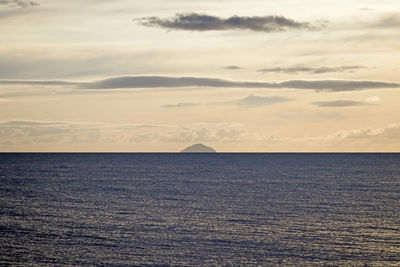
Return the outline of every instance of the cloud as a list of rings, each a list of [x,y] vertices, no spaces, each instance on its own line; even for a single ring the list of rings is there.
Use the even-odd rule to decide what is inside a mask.
[[[400,143],[400,124],[391,124],[381,128],[371,128],[361,129],[346,131],[340,131],[336,134],[335,138],[340,141],[363,140],[374,142],[385,143]]]
[[[360,11],[373,11],[375,10],[369,7],[365,6],[363,7],[362,8],[361,6]]]
[[[7,121],[5,122],[0,122],[0,126],[44,126],[55,125],[66,124],[64,123],[47,121]]]
[[[224,69],[232,70],[236,70],[243,69],[241,67],[234,65],[228,65],[230,66],[225,66]]]
[[[16,138],[23,137],[25,144],[29,139],[33,142],[40,143],[46,140],[53,142],[58,139],[61,140],[65,135],[69,135],[82,134],[82,130],[89,131],[98,131],[102,125],[97,124],[85,125],[85,124],[65,122],[43,121],[7,121],[5,122],[0,122],[0,136],[5,139],[12,137]]]
[[[284,82],[278,83],[279,88],[307,89],[313,89],[319,91],[328,91],[332,92],[339,91],[351,91],[372,89],[395,88],[400,88],[400,83],[387,82],[377,81],[349,80],[339,80],[330,79],[326,80],[292,80]]]
[[[271,135],[265,133],[249,132],[244,124],[233,122],[207,123],[195,123],[179,125],[175,124],[116,124],[81,122],[41,121],[6,121],[0,122],[0,146],[7,147],[12,150],[17,146],[51,144],[53,148],[63,147],[67,144],[77,144],[81,145],[94,144],[103,145],[107,144],[172,143],[180,144],[185,143],[209,142],[230,144],[247,143],[256,144],[261,150],[266,147],[279,150],[280,144],[304,151],[311,149],[315,151],[360,151],[376,150],[383,151],[394,151],[400,142],[400,124],[391,124],[381,128],[370,128],[347,130],[342,130],[329,135],[288,137]]]
[[[19,121],[6,121],[0,122],[0,139],[3,140],[0,144],[39,144],[48,143],[46,144],[91,143],[101,142],[108,143],[117,143],[126,142],[130,133],[135,132],[147,131],[153,127],[162,128],[162,125],[128,124],[112,125],[114,124],[100,123],[67,122],[53,121],[29,121],[21,120]]]
[[[361,106],[372,105],[371,103],[360,101],[341,100],[337,100],[333,101],[327,101],[317,102],[313,102],[310,104],[320,107],[344,107]]]
[[[400,27],[400,13],[391,13],[393,14],[388,14],[381,17],[372,24],[366,25],[366,27],[370,27],[383,28],[385,29],[390,28],[395,28]]]
[[[12,7],[26,8],[30,7],[34,7],[39,5],[38,3],[30,1],[14,0],[0,0],[0,5],[6,5]]]
[[[292,80],[280,82],[235,81],[213,78],[183,77],[149,76],[124,76],[126,77],[121,77],[106,79],[91,83],[83,84],[83,88],[94,89],[148,88],[171,87],[205,87],[240,88],[281,89],[279,88],[300,89],[311,89],[319,91],[348,91],[372,89],[385,88],[400,88],[400,83],[376,81],[346,80],[336,80],[332,79],[326,80]]]
[[[221,102],[207,103],[210,105],[236,105],[247,109],[248,108],[252,108],[266,106],[288,101],[292,100],[290,99],[285,97],[277,96],[262,96],[250,95],[241,99],[231,101]],[[176,104],[171,104],[161,106],[164,108],[180,108],[196,106],[201,105],[197,103],[178,103]]]
[[[233,104],[247,108],[266,106],[278,103],[286,102],[290,100],[289,98],[278,96],[262,96],[250,95],[246,97],[245,98],[233,101],[228,102],[226,103]]]
[[[400,124],[396,123],[393,123],[380,128],[369,128],[345,130],[341,130],[329,135],[288,137],[282,136],[263,136],[261,140],[264,142],[273,143],[271,142],[289,144],[294,147],[299,147],[303,152],[306,147],[312,148],[312,151],[328,151],[326,152],[338,151],[342,152],[347,151],[357,152],[366,151],[398,151],[400,143]]]
[[[282,68],[283,67],[270,68],[264,68],[257,71],[265,73],[270,72],[287,73],[291,74],[302,73],[309,73],[316,74],[334,72],[344,72],[356,70],[366,68],[362,66],[353,65],[355,66],[347,66],[325,67],[317,67],[297,66]]]
[[[199,142],[219,142],[223,143],[230,142],[241,142],[252,138],[243,124],[239,123],[195,123],[186,125],[172,127],[170,131],[158,134],[157,139],[164,142],[188,143]]]
[[[62,81],[52,80],[54,81],[44,80],[0,80],[0,85],[26,85],[37,86],[35,85],[42,86],[83,86],[87,84],[88,83],[80,82]]]
[[[178,108],[187,107],[191,107],[199,105],[200,104],[194,103],[178,103],[176,104],[170,104],[164,105],[161,107],[166,108]]]
[[[278,82],[254,81],[237,81],[214,78],[188,77],[149,76],[123,76],[91,82],[78,82],[56,81],[38,81],[16,80],[0,80],[0,85],[19,85],[64,86],[72,86],[78,89],[114,89],[157,88],[203,87],[218,88],[237,88],[272,89],[302,89],[331,92],[350,91],[373,89],[377,89],[400,88],[400,83],[380,81],[356,80],[340,80],[336,79],[314,80],[290,80]]]
[[[300,22],[281,16],[252,16],[254,17],[240,16],[236,15],[228,18],[223,18],[202,14],[191,13],[187,14],[176,14],[175,17],[165,19],[157,17],[147,17],[136,20],[142,25],[150,27],[159,27],[171,30],[205,31],[218,30],[216,31],[229,30],[248,30],[260,32],[278,32],[290,30],[309,30],[313,28],[309,23]]]
[[[282,143],[289,144],[290,147],[298,147],[301,151],[336,152],[370,152],[375,151],[390,152],[388,151],[398,152],[400,148],[400,124],[395,123],[379,128],[369,128],[345,130],[341,130],[329,135],[288,137],[280,136],[275,137],[276,143]],[[269,138],[264,138],[267,143]]]
[[[365,102],[373,104],[376,104],[381,102],[381,98],[380,100],[379,96],[371,96],[373,97],[369,97],[365,99]]]
[[[344,107],[363,106],[378,105],[381,101],[381,99],[377,96],[367,97],[364,101],[339,100],[329,101],[312,102],[311,104],[320,107]]]
[[[124,77],[119,77],[102,80],[92,83],[87,84],[85,88],[100,89],[127,88],[146,88],[169,87],[240,87],[241,84],[245,85],[247,83],[231,81],[213,78],[184,77],[177,77],[155,76],[126,76]],[[254,83],[255,86],[257,83]]]
[[[157,142],[183,143],[192,142],[239,142],[249,140],[254,137],[248,133],[243,124],[231,122],[221,123],[196,123],[181,125],[149,124],[117,124],[95,123],[62,122],[52,121],[4,121],[0,123],[0,145],[33,144],[54,144],[99,143],[103,144]]]

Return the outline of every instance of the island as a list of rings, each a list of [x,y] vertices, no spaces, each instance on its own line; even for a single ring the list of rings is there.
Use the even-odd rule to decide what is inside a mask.
[[[195,144],[186,148],[179,152],[182,153],[217,153],[215,152],[217,151],[212,148],[204,145],[200,143],[196,144]]]

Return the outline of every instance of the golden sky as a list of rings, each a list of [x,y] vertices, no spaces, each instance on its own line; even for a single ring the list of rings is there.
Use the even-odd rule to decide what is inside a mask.
[[[203,143],[221,152],[400,152],[400,4],[398,0],[360,0],[348,1],[294,0],[248,1],[226,0],[217,1],[161,0],[138,1],[134,0],[79,0],[61,1],[39,0],[34,1],[0,0],[0,151],[99,152],[176,152],[194,143]]]

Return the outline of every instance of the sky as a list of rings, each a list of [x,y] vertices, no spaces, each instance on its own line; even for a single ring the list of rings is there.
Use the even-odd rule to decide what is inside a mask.
[[[400,152],[400,4],[398,0],[339,0],[335,1],[315,0],[222,0],[218,1],[160,0],[71,0],[67,1],[35,0],[0,0],[0,152],[176,152],[195,143],[203,143],[220,152]]]

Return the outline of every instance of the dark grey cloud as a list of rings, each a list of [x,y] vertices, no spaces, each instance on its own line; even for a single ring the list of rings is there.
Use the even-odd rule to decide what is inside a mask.
[[[264,68],[257,71],[265,73],[270,72],[287,73],[291,74],[302,73],[311,73],[316,74],[334,72],[343,72],[352,71],[365,68],[364,66],[352,65],[348,66],[344,66],[326,67],[314,67],[300,66],[286,67]]]
[[[224,69],[233,70],[237,70],[242,69],[240,66],[232,65],[228,65],[230,66],[225,66]]]
[[[211,78],[185,77],[178,77],[156,76],[126,76],[122,77],[119,77],[102,80],[84,85],[85,88],[92,89],[103,89],[126,88],[146,88],[169,87],[240,87],[241,82],[228,81],[226,80]]]
[[[242,88],[275,89],[307,89],[311,90],[332,92],[341,91],[351,91],[373,89],[377,89],[400,88],[400,83],[393,82],[360,80],[337,80],[333,79],[319,80],[291,80],[279,82],[247,81],[236,81],[213,78],[185,77],[151,76],[123,76],[91,82],[78,82],[56,81],[38,81],[16,80],[0,80],[0,85],[17,85],[21,84],[25,85],[60,86],[71,86],[80,89],[113,89],[158,88],[204,87],[221,88]]]
[[[121,77],[106,79],[91,83],[84,84],[83,88],[102,89],[133,88],[146,88],[169,87],[210,87],[243,88],[277,89],[283,88],[294,89],[310,89],[320,91],[348,91],[372,89],[393,88],[400,88],[400,83],[376,81],[344,80],[292,80],[281,82],[257,82],[235,81],[214,78],[180,77],[152,76],[124,76],[126,77]]]
[[[26,8],[30,7],[34,7],[39,5],[38,3],[30,1],[14,0],[0,0],[0,5],[6,5],[12,7]]]
[[[308,23],[300,22],[281,16],[254,16],[250,17],[246,16],[237,16],[237,15],[227,18],[222,18],[214,16],[194,13],[190,13],[188,14],[177,14],[172,18],[147,17],[136,20],[142,25],[152,27],[159,27],[171,30],[205,31],[218,30],[218,31],[227,30],[247,30],[263,32],[277,32],[289,30],[297,30],[304,29],[308,30],[314,28]]]
[[[161,106],[164,108],[177,108],[190,107],[197,106],[200,104],[194,103],[179,103],[175,104],[169,104]]]
[[[310,104],[320,107],[345,107],[360,106],[364,106],[371,105],[373,104],[361,101],[340,100],[334,100],[336,101],[329,101],[313,102]]]
[[[232,104],[234,104],[247,108],[267,106],[274,104],[290,101],[290,99],[285,97],[277,96],[262,96],[250,95],[246,97],[241,99],[229,102],[227,103]]]

